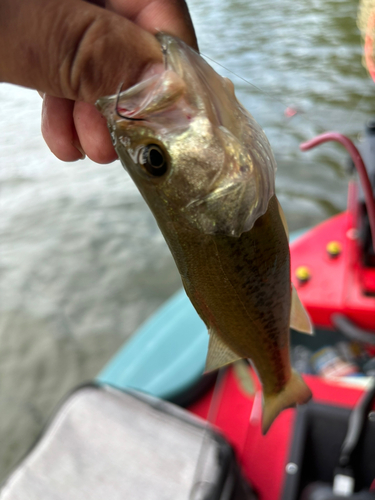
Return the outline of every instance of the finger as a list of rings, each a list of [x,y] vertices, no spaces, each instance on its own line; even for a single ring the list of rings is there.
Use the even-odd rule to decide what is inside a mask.
[[[198,50],[196,35],[186,2],[183,0],[107,0],[106,7],[129,19],[142,28],[154,34],[160,31],[166,32],[183,40],[194,49]]]
[[[74,111],[73,115],[76,131],[83,149],[89,158],[94,161],[102,164],[109,163],[117,159],[117,155],[113,147],[112,143],[105,119],[92,104],[77,101],[74,107]]]
[[[84,153],[76,132],[73,119],[73,115],[74,101],[48,95],[45,95],[43,99],[42,112],[42,132],[44,139],[54,155],[63,161],[75,161],[84,157]]]
[[[100,114],[93,105],[82,102],[76,102],[61,98],[45,95],[42,108],[42,133],[45,141],[50,149],[57,157],[63,161],[75,161],[83,158],[85,154],[95,162],[104,164],[109,163],[117,159],[104,118]]]
[[[86,2],[71,0],[1,0],[0,5],[0,80],[25,86],[59,97],[65,97],[72,100],[82,100],[93,103],[101,96],[115,93],[122,81],[125,88],[134,84],[149,65],[162,61],[160,46],[152,35],[121,16]],[[41,12],[43,16],[36,16],[35,12]]]

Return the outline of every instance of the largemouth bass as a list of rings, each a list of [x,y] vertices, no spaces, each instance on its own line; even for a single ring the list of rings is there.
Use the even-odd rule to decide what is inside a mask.
[[[291,289],[289,247],[285,219],[275,194],[275,178],[276,163],[266,136],[254,119],[237,101],[232,82],[218,75],[199,55],[180,40],[161,34],[159,38],[164,56],[164,67],[158,67],[143,81],[118,95],[99,99],[97,106],[107,119],[114,145],[123,165],[133,179],[154,215],[176,262],[187,294],[206,325],[210,336],[206,370],[213,370],[241,358],[251,359],[263,386],[263,406],[262,429],[264,434],[282,409],[307,402],[312,395],[301,377],[291,369],[289,354],[289,325],[306,332],[311,331],[311,324],[295,292]]]

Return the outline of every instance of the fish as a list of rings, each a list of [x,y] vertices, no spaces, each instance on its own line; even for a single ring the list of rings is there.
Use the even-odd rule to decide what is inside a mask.
[[[106,119],[115,149],[123,165],[134,181],[153,214],[175,260],[187,295],[208,329],[209,337],[206,371],[211,371],[244,358],[250,360],[261,381],[263,394],[262,433],[266,433],[276,417],[283,409],[308,402],[312,393],[299,374],[291,368],[289,349],[289,326],[309,334],[312,330],[311,323],[290,281],[290,258],[286,220],[275,193],[276,162],[266,135],[252,116],[236,99],[233,82],[220,76],[200,55],[178,38],[160,32],[157,36],[164,58],[164,64],[156,66],[136,85],[115,95],[100,98],[96,105]]]

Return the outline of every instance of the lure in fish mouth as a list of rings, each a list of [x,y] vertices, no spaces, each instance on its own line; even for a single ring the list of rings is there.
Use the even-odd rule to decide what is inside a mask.
[[[312,331],[311,323],[290,282],[290,259],[286,221],[275,194],[275,180],[276,163],[266,136],[254,119],[235,98],[233,83],[220,76],[193,50],[180,40],[161,33],[159,38],[165,59],[164,67],[156,68],[154,74],[120,94],[100,99],[96,105],[106,118],[115,148],[123,165],[133,179],[154,215],[176,262],[187,294],[207,327],[210,338],[206,366],[208,372],[241,358],[250,358],[261,380],[263,391],[263,409],[262,432],[266,432],[282,409],[307,402],[312,394],[301,377],[291,369],[289,353],[289,326],[307,333]]]

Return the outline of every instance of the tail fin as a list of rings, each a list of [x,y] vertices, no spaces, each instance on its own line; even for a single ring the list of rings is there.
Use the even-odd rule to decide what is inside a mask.
[[[299,374],[292,369],[292,375],[282,391],[276,394],[268,395],[264,395],[262,422],[262,434],[265,435],[273,422],[282,410],[295,406],[298,404],[305,404],[311,399],[312,393]]]

